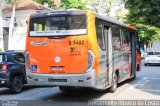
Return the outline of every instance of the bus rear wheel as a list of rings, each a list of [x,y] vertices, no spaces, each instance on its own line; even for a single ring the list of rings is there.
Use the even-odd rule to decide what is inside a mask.
[[[116,91],[118,84],[118,78],[116,74],[114,74],[113,79],[113,84],[109,90],[111,93],[117,92]]]

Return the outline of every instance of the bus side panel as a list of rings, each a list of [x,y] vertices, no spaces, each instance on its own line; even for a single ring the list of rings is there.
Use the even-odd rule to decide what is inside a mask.
[[[107,77],[106,76],[106,64],[103,62],[103,64],[99,61],[103,61],[102,60],[100,59],[103,54],[107,52],[106,51],[104,52],[103,50],[103,53],[98,43],[97,33],[96,24],[96,18],[95,14],[89,14],[88,23],[89,21],[88,26],[88,30],[89,28],[88,35],[88,50],[91,50],[94,54],[94,58],[95,56],[94,60],[93,69],[95,69],[96,73],[95,82],[96,83],[95,86],[96,84],[95,88],[98,89],[105,89],[105,82]]]
[[[90,50],[94,53],[95,59],[94,60],[93,69],[94,69],[98,70],[96,72],[97,75],[99,75],[99,70],[98,72],[99,68],[99,64],[100,58],[99,59],[100,55],[99,46],[98,46],[96,34],[95,21],[95,15],[90,13],[88,17],[88,23],[89,21],[88,26],[88,30],[89,28],[88,33],[88,50]]]

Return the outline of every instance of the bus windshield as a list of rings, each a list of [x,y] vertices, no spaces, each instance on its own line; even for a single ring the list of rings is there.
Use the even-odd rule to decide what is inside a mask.
[[[31,18],[30,23],[30,36],[59,36],[64,35],[62,36],[67,35],[82,35],[86,34],[87,30],[86,32],[86,16],[84,15],[65,15],[61,16],[55,16],[45,17]]]

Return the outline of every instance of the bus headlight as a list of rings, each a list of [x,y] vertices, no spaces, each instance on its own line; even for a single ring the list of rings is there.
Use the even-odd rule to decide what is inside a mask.
[[[94,61],[94,55],[92,51],[90,50],[88,50],[88,63],[87,72],[88,72],[92,69]]]

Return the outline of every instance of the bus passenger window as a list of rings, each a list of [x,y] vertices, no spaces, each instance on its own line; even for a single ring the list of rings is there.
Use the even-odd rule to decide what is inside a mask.
[[[129,33],[127,29],[123,29],[122,32],[122,50],[123,56],[122,61],[128,64],[129,62],[130,46],[130,44]]]
[[[113,32],[112,30],[113,36],[113,40],[112,38],[113,42],[113,49],[116,51],[121,51],[122,47],[121,49],[122,44],[121,46],[121,41],[120,30],[118,26],[113,26],[113,30],[112,28]]]
[[[101,49],[105,51],[106,49],[105,41],[105,37],[103,31],[103,22],[99,20],[96,19],[96,31],[97,37],[97,41]]]

